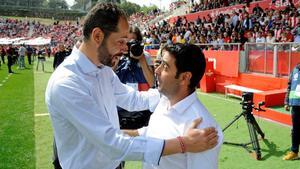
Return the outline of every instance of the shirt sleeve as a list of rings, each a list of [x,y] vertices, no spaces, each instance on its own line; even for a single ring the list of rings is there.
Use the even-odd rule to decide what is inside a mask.
[[[147,131],[147,127],[143,127],[137,130],[140,137],[141,136],[146,136]]]
[[[164,143],[164,140],[152,138],[138,137],[130,137],[123,134],[120,130],[121,129],[113,127],[106,115],[106,111],[98,105],[89,93],[88,89],[79,81],[67,77],[60,80],[56,80],[49,91],[52,97],[46,96],[49,100],[48,106],[51,113],[51,118],[54,119],[58,116],[63,116],[55,125],[65,125],[66,121],[73,126],[69,133],[77,134],[81,137],[85,138],[101,151],[114,161],[130,160],[137,161],[137,160],[152,164],[158,164],[160,159]],[[65,129],[68,126],[60,126]],[[60,135],[64,135],[64,133],[60,133]],[[61,138],[57,137],[58,141]],[[60,132],[56,130],[55,132]]]
[[[131,87],[125,84],[121,83],[119,79],[115,73],[112,80],[113,87],[115,92],[116,101],[118,106],[129,111],[138,111],[145,110],[149,109],[152,113],[158,104],[160,98],[160,94],[158,90],[150,88],[148,91],[137,91]]]
[[[199,166],[204,169],[218,169],[218,159],[221,148],[223,141],[223,135],[222,131],[220,127],[217,127],[219,139],[218,137],[218,143],[214,148],[207,150],[203,152],[197,153],[187,153],[187,169],[192,169],[199,168]]]

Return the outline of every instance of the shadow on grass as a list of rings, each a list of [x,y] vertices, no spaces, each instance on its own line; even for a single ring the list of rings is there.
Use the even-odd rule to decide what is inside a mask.
[[[283,157],[286,152],[290,150],[289,149],[283,150],[278,150],[278,146],[273,142],[271,140],[271,143],[268,139],[264,139],[263,141],[265,145],[266,145],[268,149],[261,149],[262,152],[264,152],[261,160],[265,160],[271,157],[271,156],[282,157]]]
[[[54,72],[52,71],[42,71],[36,70],[36,73],[41,73],[52,74]]]
[[[54,72],[52,71],[44,71],[44,73],[52,74]]]

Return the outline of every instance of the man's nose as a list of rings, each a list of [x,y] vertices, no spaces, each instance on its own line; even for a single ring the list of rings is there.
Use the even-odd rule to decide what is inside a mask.
[[[161,65],[158,65],[155,69],[155,75],[160,75],[161,71]]]

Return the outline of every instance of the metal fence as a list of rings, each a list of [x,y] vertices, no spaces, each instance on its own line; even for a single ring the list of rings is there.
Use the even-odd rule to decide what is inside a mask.
[[[231,50],[240,51],[241,49],[241,43],[204,43],[206,44],[202,43],[196,43],[198,44],[194,44],[196,45],[203,49],[204,50],[226,50],[226,51],[230,50],[233,51]]]
[[[246,43],[244,46],[246,66],[246,72],[252,72],[259,73],[268,74],[272,75],[276,77],[288,76],[292,70],[300,61],[300,43]]]
[[[215,43],[203,44],[197,43],[196,45],[204,50],[225,51],[235,51],[239,53],[239,72],[259,73],[269,75],[276,77],[284,77],[288,76],[292,70],[300,61],[300,43],[246,43],[242,46],[241,43]],[[146,49],[158,49],[160,45],[149,45],[144,47]]]

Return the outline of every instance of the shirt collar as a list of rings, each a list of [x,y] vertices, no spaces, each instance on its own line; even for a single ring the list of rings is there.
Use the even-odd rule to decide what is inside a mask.
[[[89,73],[98,72],[100,67],[101,68],[105,66],[98,67],[89,60],[87,56],[78,49],[73,51],[72,52],[72,56],[73,54],[75,55],[75,59],[79,66],[83,72],[89,74]]]
[[[174,105],[171,108],[171,109],[176,110],[179,114],[183,114],[187,108],[189,108],[192,103],[198,99],[197,96],[196,91],[194,92],[182,100],[178,102]]]

